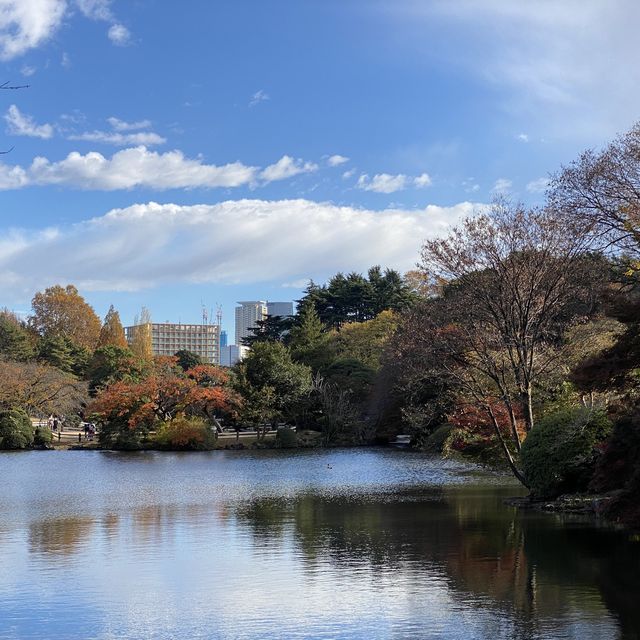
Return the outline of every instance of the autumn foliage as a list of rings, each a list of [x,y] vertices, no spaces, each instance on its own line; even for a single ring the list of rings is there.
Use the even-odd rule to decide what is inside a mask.
[[[126,430],[143,436],[153,430],[162,428],[165,436],[169,433],[173,434],[168,440],[183,445],[182,439],[190,440],[192,436],[184,435],[190,430],[197,429],[194,422],[184,422],[185,419],[198,419],[210,425],[216,423],[221,417],[234,418],[240,401],[228,385],[228,374],[218,367],[211,365],[199,365],[185,372],[178,367],[175,358],[160,357],[155,359],[152,373],[144,380],[137,382],[118,381],[99,391],[95,399],[88,408],[88,413],[104,426],[106,437],[113,437],[115,432]],[[165,425],[180,419],[182,437]]]

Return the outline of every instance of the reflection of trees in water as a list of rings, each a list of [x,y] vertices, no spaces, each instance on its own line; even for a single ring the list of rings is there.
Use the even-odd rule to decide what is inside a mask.
[[[238,521],[251,529],[258,543],[291,537],[312,569],[317,562],[329,560],[344,570],[367,563],[370,570],[383,572],[400,571],[413,580],[415,572],[436,570],[442,574],[450,588],[478,606],[485,606],[488,598],[490,606],[513,614],[513,638],[541,634],[540,623],[567,613],[589,614],[590,619],[599,619],[609,610],[619,621],[622,630],[640,629],[640,583],[637,578],[640,567],[640,545],[632,543],[621,533],[535,513],[520,513],[503,505],[504,494],[494,489],[481,495],[472,487],[445,488],[440,494],[406,500],[367,497],[364,501],[325,498],[317,495],[303,495],[292,501],[262,499],[238,508],[236,514]]]
[[[33,522],[29,525],[29,546],[30,552],[35,553],[71,555],[78,551],[80,547],[90,544],[94,528],[94,519],[90,517],[76,517],[37,521]]]

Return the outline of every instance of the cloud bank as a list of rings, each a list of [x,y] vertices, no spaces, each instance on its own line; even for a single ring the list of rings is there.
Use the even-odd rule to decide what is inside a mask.
[[[474,212],[476,206],[467,201],[447,208],[431,205],[419,210],[367,210],[299,199],[275,201],[245,200],[187,206],[151,202],[113,210],[104,215],[67,227],[43,229],[35,232],[12,230],[4,232],[5,241],[0,242],[0,288],[15,298],[29,299],[35,291],[52,284],[72,282],[86,291],[115,290],[130,291],[176,283],[207,283],[234,284],[269,281],[284,284],[313,278],[321,279],[339,270],[364,270],[377,263],[403,270],[414,268],[423,239],[445,233],[451,224]],[[56,260],[43,260],[42,256],[55,256]]]

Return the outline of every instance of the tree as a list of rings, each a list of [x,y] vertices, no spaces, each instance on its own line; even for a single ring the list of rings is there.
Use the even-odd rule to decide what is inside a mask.
[[[494,411],[495,401],[503,403],[509,416],[511,443],[516,451],[520,450],[523,436],[534,427],[534,391],[551,369],[561,363],[564,334],[573,322],[595,312],[593,290],[598,288],[598,262],[590,259],[587,253],[591,246],[590,238],[549,210],[529,210],[503,202],[496,202],[489,213],[466,219],[445,238],[425,242],[422,253],[422,267],[427,275],[441,277],[447,282],[439,298],[425,308],[423,320],[437,356],[436,361],[489,416],[514,474],[524,483],[524,478],[516,466]],[[524,419],[524,435],[517,417],[521,408]]]
[[[249,347],[258,342],[285,342],[293,325],[294,319],[290,317],[275,316],[267,315],[265,318],[256,322],[256,326],[249,328],[251,335],[242,339],[242,344]]]
[[[640,123],[636,123],[628,132],[614,140],[602,152],[586,151],[574,162],[552,177],[548,193],[549,206],[563,215],[572,224],[580,227],[583,233],[591,233],[608,243],[614,243],[633,255],[637,261],[640,254]]]
[[[88,349],[75,343],[69,338],[63,335],[48,334],[41,339],[38,348],[38,359],[67,373],[72,373],[79,377],[84,377],[91,355]]]
[[[135,318],[132,330],[132,337],[130,347],[135,356],[145,362],[149,363],[153,360],[152,331],[151,316],[149,311],[143,306],[140,315]]]
[[[34,356],[34,342],[33,337],[21,321],[13,314],[6,310],[0,311],[0,355],[11,360],[26,361],[30,359]]]
[[[294,360],[310,366],[316,371],[327,359],[326,347],[328,338],[325,328],[320,319],[313,303],[306,300],[300,304],[296,318],[290,332],[289,346]]]
[[[330,344],[338,357],[356,359],[375,370],[379,369],[382,354],[386,343],[392,337],[398,326],[398,317],[391,311],[386,309],[370,320],[360,323],[352,323],[343,326],[339,332],[333,332],[330,336]]]
[[[351,322],[362,322],[372,319],[382,311],[389,309],[399,311],[409,308],[417,299],[411,288],[397,271],[387,269],[383,272],[380,266],[370,268],[366,278],[357,273],[344,274],[339,273],[332,277],[326,285],[319,286],[310,282],[300,303],[313,304],[322,323],[331,328],[339,329],[343,324]]]
[[[105,317],[99,336],[97,346],[98,348],[108,346],[112,346],[124,348],[128,347],[124,331],[118,311],[111,305]]]
[[[93,309],[78,292],[75,286],[69,284],[64,288],[58,284],[34,295],[32,302],[33,314],[29,320],[29,324],[39,333],[44,336],[65,337],[80,346],[90,350],[95,348],[100,332],[101,326],[100,321]]]
[[[88,366],[87,376],[89,381],[89,389],[93,393],[100,388],[118,381],[131,382],[138,382],[142,379],[144,371],[144,363],[135,357],[130,349],[114,345],[106,345],[96,349]]]
[[[296,406],[308,393],[311,387],[311,371],[309,367],[292,361],[290,353],[283,344],[275,342],[256,343],[245,359],[237,365],[236,389],[243,398],[244,416],[253,417],[254,413],[263,416],[263,420],[274,423],[279,419],[291,418],[295,413]],[[257,424],[258,433],[261,425]]]
[[[174,354],[177,359],[177,363],[184,372],[195,367],[203,364],[203,360],[199,355],[187,350],[179,350]]]
[[[557,345],[572,318],[593,312],[594,298],[589,294],[598,283],[590,280],[594,273],[587,271],[589,260],[584,256],[590,248],[590,239],[549,210],[529,210],[503,202],[496,202],[489,213],[467,219],[446,238],[427,241],[422,249],[422,267],[425,272],[443,277],[450,283],[448,300],[457,307],[462,330],[466,331],[478,357],[477,366],[495,382],[497,394],[510,401],[508,374],[513,377],[524,410],[527,431],[533,427],[533,387],[554,360],[552,346]]]
[[[62,415],[76,413],[86,402],[87,393],[86,384],[79,381],[72,375],[63,372],[58,369],[42,363],[33,362],[25,363],[5,361],[0,360],[0,407],[23,409],[30,414],[43,415],[54,413]]]

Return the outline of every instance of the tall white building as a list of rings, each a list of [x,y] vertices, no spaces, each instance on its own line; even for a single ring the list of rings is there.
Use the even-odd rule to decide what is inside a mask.
[[[235,345],[242,345],[242,339],[251,335],[249,329],[253,327],[257,326],[257,321],[264,320],[267,315],[267,303],[264,301],[239,301],[235,311]]]
[[[206,362],[212,364],[220,364],[219,340],[220,334],[220,325],[199,324],[151,323],[151,339],[153,355],[172,356],[178,351],[186,350],[198,355]],[[136,325],[125,328],[125,336],[130,345],[136,331],[146,325]]]

